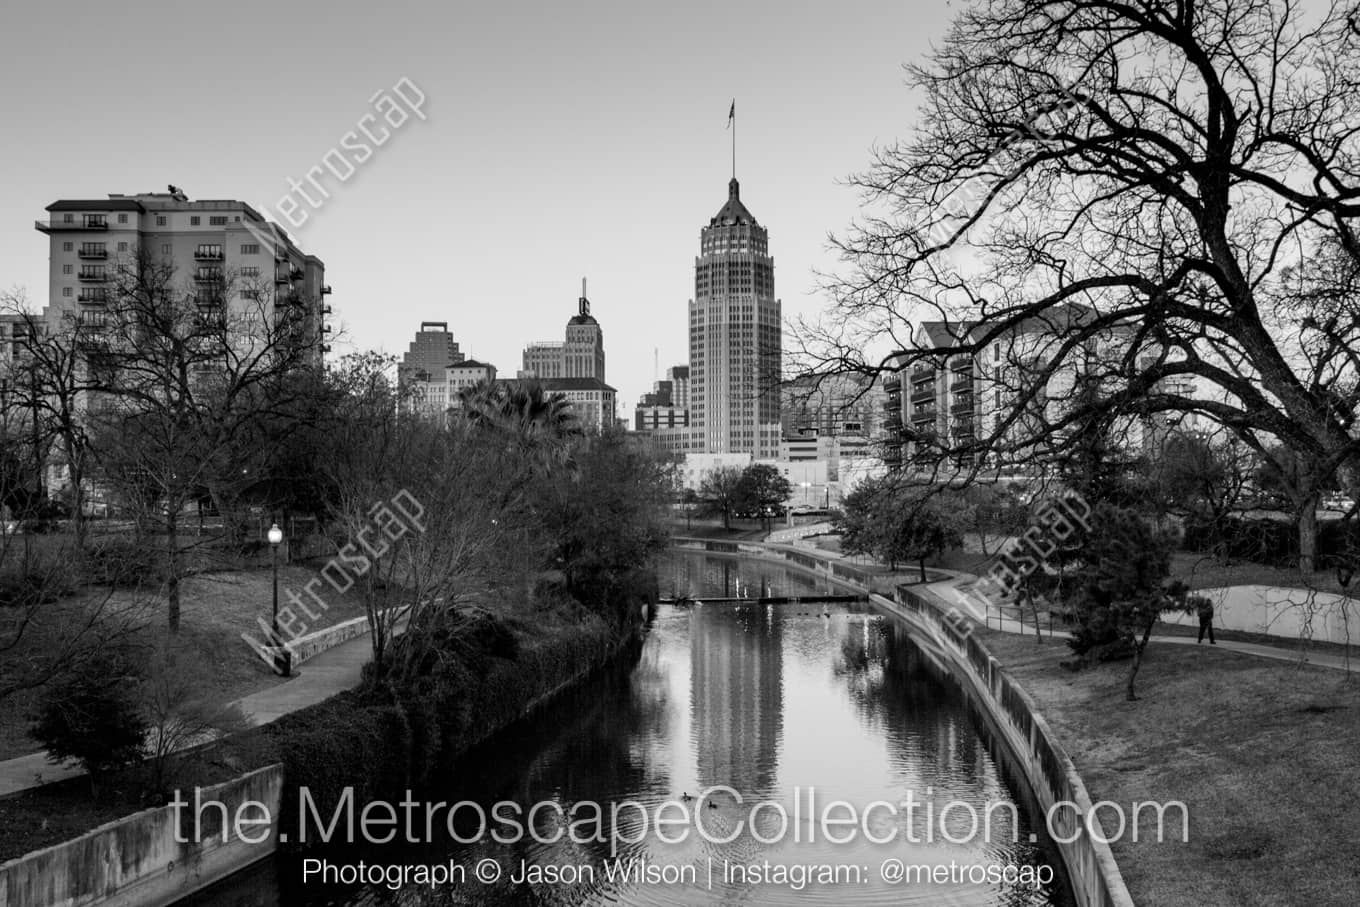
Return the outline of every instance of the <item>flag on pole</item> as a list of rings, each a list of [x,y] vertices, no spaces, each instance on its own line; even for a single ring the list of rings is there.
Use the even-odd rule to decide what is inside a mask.
[[[733,99],[731,106],[729,110],[729,116],[727,126],[730,128],[734,120],[735,114],[735,100]]]

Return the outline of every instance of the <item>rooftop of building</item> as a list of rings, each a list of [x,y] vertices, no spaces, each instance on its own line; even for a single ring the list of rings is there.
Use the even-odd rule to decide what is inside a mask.
[[[616,393],[616,389],[597,378],[573,377],[575,378],[560,378],[538,379],[546,391],[586,391],[595,390]]]
[[[727,201],[710,222],[711,227],[744,225],[759,226],[758,222],[741,201],[739,195],[739,181],[734,177],[729,182],[729,195]]]

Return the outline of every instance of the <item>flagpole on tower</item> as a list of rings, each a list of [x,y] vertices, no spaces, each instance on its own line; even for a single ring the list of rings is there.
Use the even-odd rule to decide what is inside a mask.
[[[735,117],[735,99],[733,99],[729,111],[729,115],[728,126],[732,133],[732,179],[735,180],[735,146],[736,140]]]

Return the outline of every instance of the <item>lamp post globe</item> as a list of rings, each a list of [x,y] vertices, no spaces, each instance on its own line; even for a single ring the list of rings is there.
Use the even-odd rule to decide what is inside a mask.
[[[278,524],[274,523],[267,532],[267,539],[271,547],[272,553],[273,604],[271,629],[272,633],[272,643],[275,648],[275,669],[283,676],[289,676],[291,659],[290,654],[283,646],[280,641],[278,621],[278,546],[283,542],[283,533]]]

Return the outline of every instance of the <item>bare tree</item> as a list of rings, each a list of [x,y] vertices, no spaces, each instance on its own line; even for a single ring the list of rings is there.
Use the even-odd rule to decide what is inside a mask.
[[[920,363],[939,365],[1001,401],[992,420],[941,419],[940,444],[966,479],[983,469],[1029,462],[1045,447],[1063,446],[1090,406],[1135,423],[1169,412],[1199,414],[1230,430],[1257,454],[1276,440],[1318,461],[1319,475],[1342,471],[1354,489],[1360,444],[1351,431],[1357,395],[1355,296],[1317,297],[1302,279],[1313,256],[1332,250],[1345,274],[1360,257],[1360,132],[1360,40],[1340,5],[1309,17],[1291,0],[1190,0],[1169,4],[1139,0],[1005,0],[966,9],[928,63],[908,70],[925,101],[913,136],[877,151],[871,169],[852,180],[866,198],[866,215],[837,243],[850,267],[828,283],[836,308],[825,324],[802,329],[811,372],[912,372]],[[1097,382],[1102,392],[1079,405],[1062,406],[1077,372]],[[1316,532],[1301,526],[1302,566],[1312,566]],[[921,338],[924,321],[946,325],[945,337]]]
[[[293,385],[287,379],[299,370],[315,366],[318,338],[307,300],[275,294],[273,286],[234,279],[215,264],[205,265],[186,283],[171,264],[141,249],[113,266],[106,305],[88,329],[76,334],[85,374],[86,411],[103,475],[135,493],[148,506],[141,515],[164,534],[169,628],[177,630],[179,622],[179,585],[185,569],[181,548],[181,515],[188,504],[209,495],[225,504],[254,479],[250,469],[259,453],[243,442],[256,436],[251,430],[270,412],[281,410]]]

